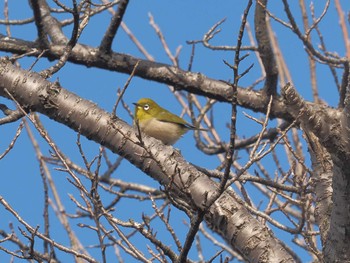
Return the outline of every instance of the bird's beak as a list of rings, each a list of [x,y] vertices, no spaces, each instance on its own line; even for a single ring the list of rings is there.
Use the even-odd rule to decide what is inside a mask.
[[[136,106],[140,106],[140,105],[136,103],[131,103],[134,104]]]

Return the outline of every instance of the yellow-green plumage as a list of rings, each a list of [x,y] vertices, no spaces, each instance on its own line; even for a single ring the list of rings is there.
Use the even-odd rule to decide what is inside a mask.
[[[134,103],[135,107],[135,122],[137,122],[139,126],[141,131],[157,139],[161,140],[164,144],[171,145],[175,143],[178,139],[190,129],[196,129],[195,127],[185,121],[185,120],[163,108],[151,99],[147,98],[142,98],[136,103]]]

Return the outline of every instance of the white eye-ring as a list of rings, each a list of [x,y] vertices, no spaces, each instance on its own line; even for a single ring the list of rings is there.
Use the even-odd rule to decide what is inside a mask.
[[[143,108],[144,108],[144,110],[148,111],[150,107],[149,106],[148,104],[145,104]]]

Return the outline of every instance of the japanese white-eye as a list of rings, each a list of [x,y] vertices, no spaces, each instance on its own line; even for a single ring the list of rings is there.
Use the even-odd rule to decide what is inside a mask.
[[[163,108],[151,99],[147,98],[141,98],[137,103],[133,103],[135,106],[135,117],[134,123],[139,126],[140,130],[148,135],[160,140],[165,144],[169,145],[173,145],[179,138],[189,130],[194,129],[199,129],[186,122],[185,120]],[[204,130],[203,128],[198,130]]]

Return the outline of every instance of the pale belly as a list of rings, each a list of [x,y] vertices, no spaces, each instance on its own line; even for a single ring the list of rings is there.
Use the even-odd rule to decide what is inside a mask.
[[[165,144],[170,145],[174,144],[187,130],[188,129],[183,129],[178,125],[173,123],[165,122],[158,121],[157,119],[153,119],[145,121],[144,121],[140,123],[139,124],[141,130],[148,135],[160,140]]]

